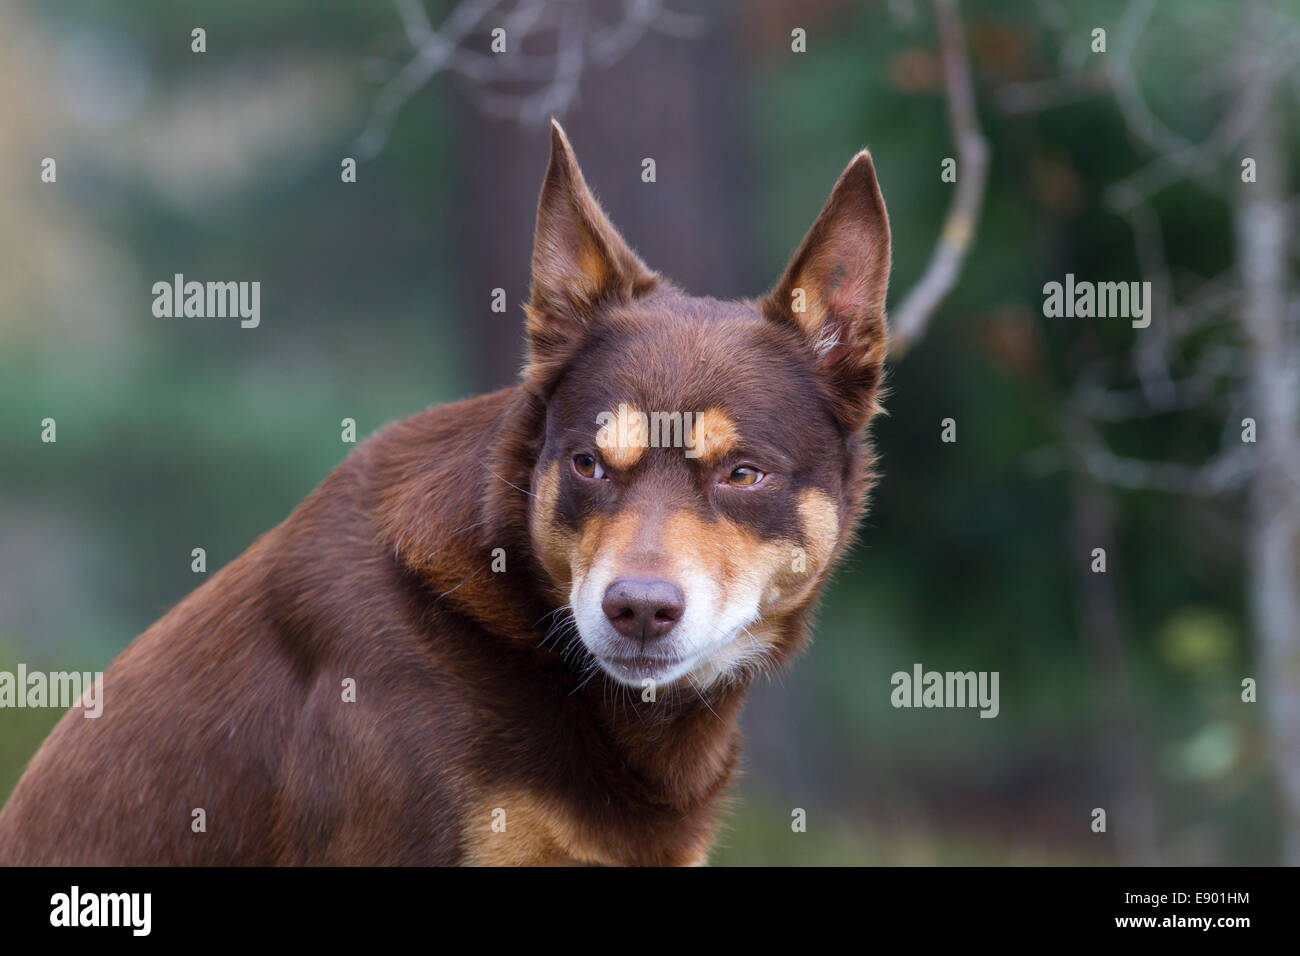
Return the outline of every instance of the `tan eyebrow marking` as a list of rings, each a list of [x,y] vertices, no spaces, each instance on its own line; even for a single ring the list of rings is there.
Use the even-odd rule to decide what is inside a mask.
[[[733,421],[720,409],[711,408],[695,416],[692,431],[692,457],[698,457],[706,464],[715,465],[738,446],[740,438],[739,431]]]
[[[609,422],[602,425],[596,436],[596,443],[605,461],[615,468],[624,469],[630,468],[639,461],[644,449],[650,443],[645,426],[646,416],[639,409],[622,401],[615,412],[611,412]]]

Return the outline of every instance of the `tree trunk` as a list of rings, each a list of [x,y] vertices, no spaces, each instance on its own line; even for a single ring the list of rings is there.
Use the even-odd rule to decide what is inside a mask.
[[[1071,542],[1074,552],[1073,570],[1080,629],[1096,663],[1102,693],[1099,705],[1108,739],[1106,748],[1115,785],[1115,811],[1112,815],[1121,861],[1126,865],[1159,865],[1159,856],[1154,787],[1125,652],[1127,630],[1116,585],[1118,568],[1114,565],[1118,554],[1115,508],[1108,490],[1086,477],[1075,477],[1071,490],[1072,510]],[[1092,549],[1104,548],[1109,564],[1105,573],[1092,572]]]
[[[1257,420],[1260,467],[1250,489],[1246,584],[1258,648],[1258,689],[1269,727],[1271,752],[1278,783],[1282,837],[1281,863],[1300,866],[1300,644],[1295,633],[1300,616],[1300,566],[1296,549],[1300,539],[1300,503],[1296,492],[1300,454],[1300,417],[1297,410],[1298,387],[1296,341],[1287,316],[1287,271],[1286,155],[1282,145],[1282,112],[1275,88],[1273,100],[1246,142],[1246,155],[1257,161],[1257,182],[1241,184],[1236,210],[1236,256],[1244,289],[1243,318],[1248,341],[1252,389],[1247,414]]]
[[[581,78],[578,99],[560,119],[564,124],[586,178],[618,229],[648,264],[693,294],[735,297],[759,293],[752,271],[755,253],[745,203],[748,153],[742,140],[740,71],[731,43],[733,24],[713,20],[706,35],[686,40],[650,33],[608,69],[593,66]],[[460,152],[470,160],[461,177],[462,302],[469,320],[466,345],[476,386],[489,389],[511,383],[517,375],[523,352],[521,305],[528,292],[531,249],[538,196],[549,153],[549,129],[523,128],[517,121],[489,118],[465,97],[457,97]],[[490,312],[492,289],[506,290],[508,307],[504,314]],[[642,182],[642,160],[655,159],[656,182]]]

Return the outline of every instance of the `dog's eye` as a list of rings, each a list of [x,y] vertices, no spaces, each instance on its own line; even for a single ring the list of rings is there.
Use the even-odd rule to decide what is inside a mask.
[[[764,477],[764,473],[750,466],[739,466],[732,471],[728,477],[727,484],[734,486],[751,486],[756,484]]]
[[[588,454],[578,454],[573,457],[572,462],[574,470],[580,477],[591,479],[605,477],[603,469],[595,457]]]

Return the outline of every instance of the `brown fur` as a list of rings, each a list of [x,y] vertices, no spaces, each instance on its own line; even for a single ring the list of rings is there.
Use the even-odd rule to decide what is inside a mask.
[[[590,194],[558,125],[539,208],[528,323],[529,361],[519,385],[431,410],[389,427],[360,447],[287,518],[135,640],[106,671],[102,718],[69,711],[37,753],[0,817],[0,864],[686,864],[706,861],[740,748],[737,720],[752,666],[729,672],[704,694],[667,692],[650,704],[590,667],[580,645],[551,634],[573,581],[600,556],[630,568],[703,567],[722,591],[760,581],[763,618],[744,639],[768,668],[783,665],[804,646],[813,602],[860,516],[870,481],[870,451],[862,431],[875,410],[885,343],[883,308],[888,269],[888,227],[869,156],[855,158],[773,294],[753,303],[689,298],[646,268],[618,235]],[[608,484],[584,485],[569,471],[569,448],[596,410],[622,402],[639,408],[699,410],[705,455],[693,463],[673,449],[647,448],[617,465]],[[759,489],[728,488],[726,472],[747,454],[775,462],[778,473]],[[795,288],[805,289],[809,310],[791,311]],[[206,833],[190,828],[196,807],[206,812]],[[341,699],[344,679],[356,680],[356,702]],[[492,568],[496,548],[507,556],[503,573]]]

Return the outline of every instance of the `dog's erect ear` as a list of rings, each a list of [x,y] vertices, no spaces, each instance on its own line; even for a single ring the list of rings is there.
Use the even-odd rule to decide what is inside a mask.
[[[658,279],[641,261],[614,228],[588,188],[560,124],[552,120],[552,146],[550,160],[540,195],[532,262],[532,290],[526,309],[530,372],[552,362],[581,340],[596,304],[607,299],[631,300],[652,290]]]
[[[890,265],[890,236],[888,219],[870,155],[864,150],[854,158],[837,182],[823,210],[795,254],[781,281],[760,304],[765,315],[776,323],[793,324],[806,341],[831,390],[837,416],[848,429],[857,431],[878,411],[876,398],[888,341],[885,319],[885,303]]]

